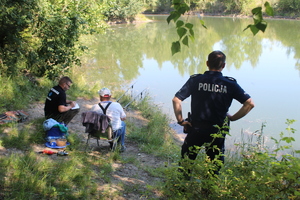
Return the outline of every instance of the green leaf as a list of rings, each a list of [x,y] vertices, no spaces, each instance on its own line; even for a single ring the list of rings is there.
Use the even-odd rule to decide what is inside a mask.
[[[182,20],[178,20],[176,23],[176,27],[178,28],[184,25],[184,22]]]
[[[176,53],[180,52],[181,49],[180,42],[178,41],[174,42],[173,41],[171,49],[172,53],[172,56]]]
[[[182,41],[183,44],[187,46],[189,46],[188,43],[188,36],[185,36],[183,40]]]
[[[181,14],[177,12],[175,12],[174,22],[175,22],[180,18]]]
[[[170,14],[167,18],[167,20],[166,18],[168,25],[170,22],[173,18],[174,17]]]
[[[254,36],[255,35],[259,32],[259,29],[254,25],[249,25],[250,27],[250,29]]]
[[[258,13],[261,13],[262,11],[262,7],[257,7],[253,9],[252,10],[252,14],[255,15]]]
[[[172,11],[170,15],[169,15],[167,19],[168,25],[172,19],[173,20],[174,20],[175,23],[180,16],[181,15],[177,13],[179,12],[173,11]]]
[[[189,34],[189,38],[190,38],[193,43],[195,40],[194,36],[190,35]]]
[[[191,29],[193,28],[193,24],[189,23],[186,23],[185,26],[186,28]]]
[[[177,29],[177,34],[179,35],[180,39],[185,35],[186,35],[187,31],[185,28],[184,28],[181,27]]]
[[[269,2],[265,2],[264,7],[265,5],[265,8],[266,14],[270,16],[274,16],[274,11],[272,7],[270,6]]]
[[[246,31],[249,27],[250,28],[251,25],[249,25],[242,31]]]
[[[200,22],[203,28],[204,27],[206,30],[207,28],[205,25],[205,24],[203,20],[200,20]]]
[[[193,29],[190,29],[189,32],[190,32],[190,36],[194,38],[194,33]]]
[[[285,137],[283,138],[282,139],[282,140],[288,143],[290,143],[296,140],[292,137]]]
[[[253,16],[254,22],[255,24],[260,23],[263,19],[262,13],[257,13]]]
[[[180,7],[177,11],[181,14],[183,15],[185,12],[189,10],[189,7],[184,6],[180,6]]]
[[[267,26],[267,22],[265,21],[261,21],[263,22],[258,23],[255,25],[257,29],[262,30],[260,31],[265,32]]]

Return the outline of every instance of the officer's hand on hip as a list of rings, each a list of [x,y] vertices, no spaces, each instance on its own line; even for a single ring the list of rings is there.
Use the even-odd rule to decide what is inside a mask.
[[[180,124],[178,125],[184,126],[188,126],[192,127],[192,124],[191,123],[187,121],[184,121]]]

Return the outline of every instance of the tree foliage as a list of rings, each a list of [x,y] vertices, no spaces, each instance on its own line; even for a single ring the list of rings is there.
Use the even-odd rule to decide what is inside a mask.
[[[97,14],[101,8],[101,6],[95,2],[79,1],[64,1],[61,6],[57,6],[48,2],[44,2],[44,7],[48,8],[39,13],[42,15],[37,19],[39,24],[36,27],[38,31],[35,35],[39,38],[39,45],[37,49],[29,52],[29,58],[27,67],[30,68],[33,73],[39,76],[45,75],[49,77],[54,77],[68,70],[73,64],[80,65],[80,61],[78,57],[78,51],[82,51],[86,49],[86,47],[81,45],[78,42],[81,35],[86,34],[90,34],[101,31],[104,27],[101,17],[97,16]]]
[[[69,0],[0,0],[0,74],[7,76],[18,76],[20,72],[28,72],[36,76],[46,76],[53,79],[61,74],[67,72],[73,65],[80,65],[79,54],[87,48],[79,43],[79,39],[82,35],[103,32],[107,26],[105,21],[132,21],[135,17],[142,9],[156,11],[168,11],[172,8],[170,15],[167,20],[169,22],[174,21],[179,39],[172,43],[172,53],[173,55],[181,50],[182,45],[190,46],[190,40],[194,41],[194,36],[193,24],[180,20],[181,16],[191,11],[207,11],[226,12],[237,11],[243,13],[243,9],[248,10],[250,0],[203,0],[205,1],[193,0],[188,1],[180,0],[173,0],[171,6],[170,1],[164,0],[114,0],[110,1],[92,0],[83,0],[79,1]],[[252,12],[254,23],[246,27],[245,30],[249,28],[255,36],[259,31],[265,32],[267,24],[263,17],[262,7],[256,7]],[[289,9],[299,11],[299,6],[296,0],[280,0],[276,8],[283,11]],[[267,1],[264,6],[266,14],[273,16],[274,11]],[[203,20],[199,19],[203,27],[206,27]],[[251,4],[257,1],[251,1]]]
[[[106,9],[103,14],[106,16],[109,21],[120,21],[118,20],[124,21],[128,21],[126,20],[132,21],[136,15],[140,13],[142,11],[143,5],[142,1],[138,0],[114,0],[110,1],[107,1]]]
[[[25,54],[26,50],[26,37],[25,35],[29,28],[34,24],[35,14],[39,9],[36,0],[18,0],[14,1],[8,0],[0,0],[0,53],[0,57],[1,73],[4,73],[8,75],[12,75],[16,73],[17,69],[17,65],[20,58]]]
[[[95,1],[90,1],[54,0],[50,1],[44,0],[18,0],[14,1],[6,0],[0,0],[0,21],[1,25],[0,36],[0,61],[1,67],[0,74],[11,76],[17,76],[20,71],[25,71],[33,74],[37,76],[47,76],[50,78],[54,78],[58,76],[63,72],[67,71],[72,65],[80,63],[77,52],[85,49],[85,47],[80,45],[78,41],[81,35],[95,33],[105,29],[105,25],[103,15],[100,15],[103,6]]]
[[[298,13],[299,15],[300,9],[300,1],[298,0],[280,0],[278,3],[277,9],[278,7],[279,12],[286,13]]]

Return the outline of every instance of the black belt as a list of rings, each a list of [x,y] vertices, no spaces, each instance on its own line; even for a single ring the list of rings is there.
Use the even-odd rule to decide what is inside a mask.
[[[218,123],[220,124],[208,121],[203,121],[199,122],[195,121],[197,122],[192,122],[192,127],[211,127],[216,125],[220,127],[224,126],[223,125],[223,123]]]

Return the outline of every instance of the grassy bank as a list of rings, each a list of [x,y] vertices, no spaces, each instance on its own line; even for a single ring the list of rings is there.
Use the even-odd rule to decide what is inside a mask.
[[[44,144],[45,133],[42,126],[44,118],[42,117],[21,124],[15,123],[0,125],[0,199],[109,199],[120,198],[120,192],[112,192],[109,188],[98,190],[105,185],[113,185],[112,181],[113,163],[120,163],[122,164],[129,163],[152,175],[162,179],[163,175],[163,171],[160,167],[155,169],[151,166],[141,166],[135,157],[124,157],[118,151],[114,152],[87,150],[85,148],[85,139],[74,129],[67,140],[72,144],[66,148],[70,155],[66,157],[52,156],[37,153],[35,146]],[[145,117],[147,123],[143,124],[137,124],[133,121],[129,121],[127,124],[128,141],[132,141],[139,146],[142,152],[154,155],[162,159],[170,162],[175,159],[178,154],[178,146],[174,145],[174,139],[170,130],[167,117],[161,113],[159,108],[151,106],[151,99],[147,97],[142,100],[131,104],[130,109],[134,110],[139,108],[141,117]],[[25,109],[29,103],[40,102],[44,102],[45,95],[54,83],[40,79],[33,82],[25,79],[13,81],[5,79],[7,96],[1,95],[2,109],[4,113],[5,107],[9,110]],[[75,96],[82,96],[87,99],[92,98],[95,93],[95,89],[91,88],[87,91],[83,90],[87,85],[85,81],[81,80],[73,78],[74,84],[72,88],[68,93],[71,99],[76,99]],[[126,184],[119,183],[118,187],[125,193],[130,193],[132,189]],[[158,182],[156,187],[149,185],[149,189],[143,190],[143,193],[153,193],[162,183]],[[131,100],[130,97],[122,97],[121,105],[125,105]],[[24,96],[22,103],[15,100],[17,96]],[[136,193],[140,190],[133,190],[132,192]],[[136,183],[132,186],[139,188]],[[27,99],[27,95],[32,97]]]
[[[199,149],[200,153],[198,159],[193,162],[186,160],[180,160],[180,147],[176,142],[168,125],[169,121],[167,116],[162,113],[160,108],[153,104],[150,97],[146,96],[141,100],[131,103],[130,110],[138,110],[145,123],[139,125],[130,120],[127,124],[128,140],[137,145],[140,152],[154,156],[162,161],[160,165],[155,165],[148,160],[141,163],[136,156],[127,156],[118,152],[92,151],[85,151],[85,140],[74,129],[68,140],[72,145],[66,149],[70,155],[66,157],[52,156],[37,153],[33,146],[44,143],[44,131],[42,127],[43,118],[38,118],[23,124],[15,123],[0,125],[0,199],[125,199],[124,194],[135,193],[146,199],[295,199],[299,199],[300,191],[300,161],[298,155],[299,151],[293,149],[293,134],[297,131],[292,128],[293,120],[287,120],[287,129],[280,134],[280,138],[273,139],[277,146],[272,150],[264,145],[263,128],[238,144],[235,151],[226,153],[225,164],[222,168],[219,176],[215,176],[208,172],[215,169],[215,165],[206,159],[203,149]],[[21,79],[14,81],[1,79],[11,86],[5,86],[7,95],[1,97],[1,104],[9,105],[11,109],[23,109],[30,101],[44,101],[44,97],[52,83],[41,79],[36,82]],[[142,170],[151,177],[156,177],[156,182],[147,183],[145,187],[141,187],[141,183],[126,184],[121,180],[117,185],[118,191],[112,191],[114,167],[117,164],[130,164],[132,173]],[[73,77],[75,85],[68,93],[74,100],[78,95],[90,99],[95,93],[95,89],[83,90],[87,85],[85,81]],[[179,167],[184,171],[188,168],[192,169],[190,180],[186,180],[179,171]],[[122,99],[121,105],[125,105],[132,100],[127,96]],[[25,96],[22,103],[16,100],[18,96]],[[182,167],[178,165],[179,160],[183,163]],[[161,195],[154,195],[156,191]],[[103,185],[108,185],[104,190]]]

